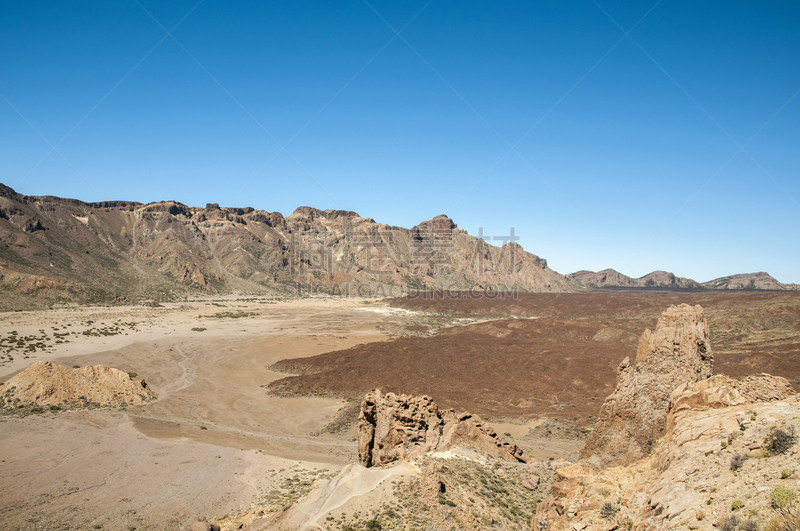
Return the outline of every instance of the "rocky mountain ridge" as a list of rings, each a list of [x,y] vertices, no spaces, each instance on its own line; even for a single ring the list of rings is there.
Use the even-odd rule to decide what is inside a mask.
[[[703,283],[702,286],[708,289],[734,289],[757,290],[796,290],[800,289],[800,285],[796,284],[783,284],[765,272],[756,272],[758,273],[741,274],[733,275],[719,278]]]
[[[576,289],[611,288],[644,288],[736,290],[769,290],[780,291],[800,289],[800,284],[783,284],[765,272],[732,275],[701,283],[692,279],[676,276],[672,273],[664,271],[655,271],[639,278],[632,278],[613,269],[607,269],[596,272],[583,270],[565,276]]]
[[[671,273],[663,271],[656,271],[637,279],[629,277],[612,269],[606,269],[598,272],[586,271],[579,271],[566,276],[579,287],[588,288],[617,287],[654,288],[682,288],[701,289],[702,285],[691,279],[676,276]]]
[[[781,284],[765,274],[737,275],[702,284],[660,270],[635,280],[610,269],[596,273],[582,271],[565,276],[549,268],[546,261],[511,241],[499,248],[458,228],[451,218],[441,215],[408,229],[379,223],[356,212],[299,207],[289,216],[247,207],[223,207],[209,202],[203,209],[171,200],[145,204],[127,201],[105,201],[92,203],[49,196],[25,196],[0,183],[0,290],[6,294],[2,302],[6,309],[47,305],[60,301],[93,302],[132,301],[178,297],[193,293],[231,293],[273,295],[331,294],[335,295],[398,296],[413,290],[444,290],[562,292],[601,287],[752,289],[798,289],[795,285]]]
[[[527,252],[513,241],[497,248],[460,230],[451,219],[441,215],[409,229],[382,224],[353,212],[299,207],[290,216],[248,208],[225,208],[213,203],[199,209],[172,200],[147,204],[123,201],[88,202],[47,196],[24,196],[0,184],[0,290],[28,298],[28,302],[47,300],[104,301],[151,298],[171,294],[230,292],[264,294],[327,294],[385,296],[398,295],[410,289],[471,289],[569,292],[567,279],[547,267],[547,261]]]

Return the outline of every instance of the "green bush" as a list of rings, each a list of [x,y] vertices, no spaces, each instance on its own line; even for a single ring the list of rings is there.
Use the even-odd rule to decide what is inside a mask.
[[[770,504],[775,509],[782,509],[788,507],[796,497],[796,492],[791,488],[783,486],[777,486],[772,492],[770,496]]]
[[[745,505],[743,501],[739,499],[734,499],[731,505],[731,510],[734,511],[744,508]]]

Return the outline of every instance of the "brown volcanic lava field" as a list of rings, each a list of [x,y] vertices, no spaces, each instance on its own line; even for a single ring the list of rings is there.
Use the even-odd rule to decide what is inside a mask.
[[[647,328],[653,328],[660,313],[670,305],[679,303],[702,304],[710,325],[716,372],[736,376],[766,372],[786,377],[800,390],[800,292],[695,292],[599,291],[574,294],[518,294],[513,298],[478,298],[463,294],[434,294],[391,300],[394,307],[427,312],[410,314],[408,331],[427,330],[435,334],[429,337],[404,337],[388,342],[364,344],[345,350],[278,362],[274,369],[300,374],[275,381],[269,387],[275,394],[332,394],[342,397],[355,397],[375,387],[388,391],[431,395],[439,405],[495,418],[544,416],[583,421],[597,415],[604,399],[614,388],[617,365],[626,356],[635,356],[639,336]],[[487,322],[436,330],[437,313],[489,318]]]

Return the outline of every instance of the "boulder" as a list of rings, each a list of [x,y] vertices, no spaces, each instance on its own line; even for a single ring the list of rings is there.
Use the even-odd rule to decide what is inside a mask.
[[[467,447],[481,453],[523,463],[522,452],[515,444],[498,439],[496,433],[484,426],[480,418],[467,413],[456,413],[453,409],[441,410],[429,396],[412,396],[392,393],[382,394],[380,390],[374,390],[367,394],[362,402],[359,416],[358,435],[359,463],[367,467],[384,465],[399,460],[457,446]]]
[[[656,441],[664,435],[671,394],[680,384],[692,384],[710,377],[713,369],[713,357],[709,341],[709,328],[701,307],[683,304],[669,308],[661,314],[654,331],[646,330],[640,339],[635,362],[625,358],[619,366],[615,391],[604,402],[596,428],[588,438],[581,454],[582,458],[589,459],[592,465],[603,467],[628,464],[648,455]]]

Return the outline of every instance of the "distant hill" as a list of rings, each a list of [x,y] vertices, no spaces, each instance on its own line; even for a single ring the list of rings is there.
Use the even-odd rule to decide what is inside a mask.
[[[740,274],[723,277],[707,282],[703,283],[702,286],[709,289],[733,289],[756,290],[796,290],[800,289],[800,285],[796,284],[785,284],[781,283],[765,272],[756,272],[758,273]]]
[[[623,287],[650,288],[688,288],[701,289],[702,287],[699,283],[691,279],[677,277],[671,273],[663,271],[656,271],[637,279],[629,277],[612,269],[607,269],[599,272],[581,271],[567,275],[567,279],[575,285],[582,288]]]
[[[512,241],[498,248],[465,233],[447,216],[438,216],[409,229],[382,224],[353,212],[299,207],[289,216],[250,208],[226,208],[210,203],[205,208],[190,207],[174,200],[146,204],[124,201],[90,203],[50,196],[25,196],[0,183],[0,288],[4,307],[25,307],[57,301],[92,301],[137,300],[200,293],[304,294],[315,293],[396,296],[411,289],[571,291],[566,278],[548,268],[546,260],[527,252]]]

